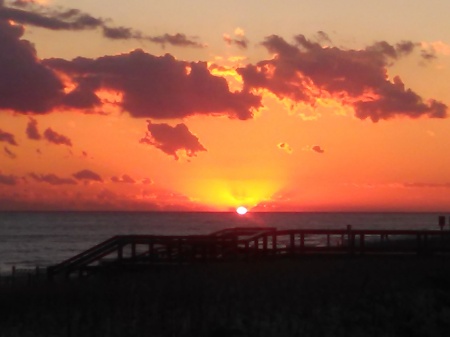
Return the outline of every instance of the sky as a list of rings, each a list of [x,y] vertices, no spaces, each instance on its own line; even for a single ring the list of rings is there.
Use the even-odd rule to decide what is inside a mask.
[[[132,0],[0,0],[0,210],[230,211],[242,205],[253,211],[300,211],[305,212],[344,211],[450,211],[450,114],[448,106],[450,102],[450,2],[437,0],[321,1],[218,0],[164,1]]]

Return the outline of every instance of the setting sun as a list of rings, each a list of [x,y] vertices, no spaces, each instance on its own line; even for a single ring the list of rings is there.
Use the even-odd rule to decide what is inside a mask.
[[[248,211],[246,207],[241,206],[237,208],[236,211],[238,214],[243,215],[247,213]]]

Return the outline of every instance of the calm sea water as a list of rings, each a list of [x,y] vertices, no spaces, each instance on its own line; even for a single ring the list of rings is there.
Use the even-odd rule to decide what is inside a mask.
[[[188,235],[193,234],[207,234],[227,227],[258,226],[270,226],[282,229],[311,228],[343,228],[351,224],[353,228],[394,229],[438,229],[438,215],[445,215],[448,224],[450,214],[438,213],[249,213],[243,216],[233,213],[217,213],[147,212],[143,213],[129,212],[0,212],[0,273],[9,272],[13,265],[20,269],[33,268],[37,266],[45,267],[59,262],[83,251],[115,235],[124,234]]]

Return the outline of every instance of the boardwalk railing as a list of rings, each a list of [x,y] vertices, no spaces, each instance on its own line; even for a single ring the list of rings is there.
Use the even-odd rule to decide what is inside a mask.
[[[346,229],[310,229],[280,230],[270,227],[229,228],[207,235],[171,236],[149,235],[127,235],[115,236],[75,256],[47,269],[48,276],[62,275],[69,276],[73,273],[83,274],[93,270],[112,268],[133,268],[151,265],[166,264],[179,264],[206,261],[216,261],[238,259],[248,259],[269,256],[290,256],[312,254],[388,254],[396,253],[409,254],[437,254],[450,253],[450,231],[414,230],[352,230],[350,226]]]

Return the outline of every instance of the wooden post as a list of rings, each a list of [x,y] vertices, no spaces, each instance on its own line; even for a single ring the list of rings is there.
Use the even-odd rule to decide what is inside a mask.
[[[360,252],[363,253],[364,253],[365,247],[365,234],[360,234]]]
[[[179,238],[177,241],[178,258],[178,260],[177,258],[179,264],[181,264],[183,255],[182,252],[182,240]]]
[[[441,230],[443,230],[445,225],[445,216],[439,216],[438,219],[439,226]],[[450,219],[449,220],[450,222]]]
[[[421,245],[422,247],[421,240],[421,235],[419,232],[416,237],[417,245],[417,254],[420,254],[421,252]]]
[[[118,260],[122,260],[123,256],[123,245],[120,243],[118,247]]]
[[[306,234],[302,233],[300,235],[300,251],[303,252],[304,252],[305,248],[305,235]]]
[[[330,234],[327,234],[327,248],[330,248]]]
[[[353,254],[354,252],[354,234],[352,232],[352,227],[351,225],[347,225],[348,239],[348,250],[350,254]]]
[[[133,259],[136,257],[136,244],[137,243],[133,242],[131,244],[131,255]]]
[[[290,250],[292,255],[296,254],[295,253],[295,235],[296,234],[292,233],[290,235]]]
[[[263,252],[265,256],[267,253],[268,244],[267,243],[267,237],[265,234],[263,237]]]
[[[149,252],[149,257],[151,261],[153,261],[155,257],[154,254],[154,247],[153,243],[149,243],[149,248],[148,246]]]
[[[276,253],[277,255],[277,238],[276,234],[273,234],[272,239],[272,246],[274,256]]]
[[[166,246],[167,256],[168,261],[172,261],[172,242],[168,242]]]

